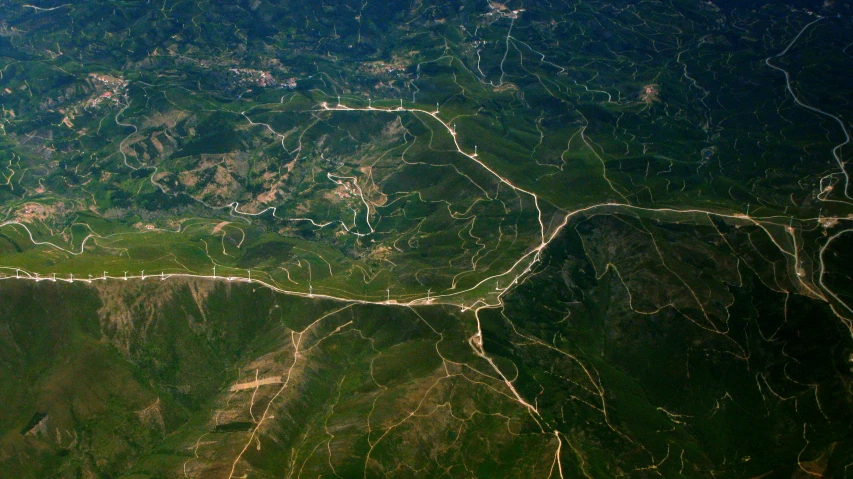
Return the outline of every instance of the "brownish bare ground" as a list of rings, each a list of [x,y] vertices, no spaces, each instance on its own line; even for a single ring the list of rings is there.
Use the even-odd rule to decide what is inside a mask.
[[[248,382],[235,384],[230,387],[229,391],[233,392],[238,391],[257,388],[261,386],[277,384],[281,384],[283,382],[281,376],[273,376]]]
[[[24,223],[31,223],[35,221],[44,221],[51,217],[55,217],[59,212],[61,205],[45,205],[32,202],[23,204],[14,212],[13,216],[15,220]]]

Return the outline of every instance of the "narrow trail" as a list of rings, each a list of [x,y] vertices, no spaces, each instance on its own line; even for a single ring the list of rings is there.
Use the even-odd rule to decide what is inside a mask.
[[[290,263],[281,263],[279,267],[287,273],[287,279],[296,287],[301,289],[291,289],[279,283],[280,277],[275,278],[265,271],[259,270],[263,273],[253,275],[250,269],[248,277],[233,275],[216,275],[216,269],[217,263],[208,253],[207,257],[214,263],[213,274],[200,274],[192,272],[189,268],[183,268],[188,272],[151,274],[145,275],[143,271],[138,274],[114,276],[105,271],[102,275],[95,277],[89,275],[87,279],[79,274],[76,278],[73,274],[65,273],[66,277],[59,277],[54,273],[46,274],[16,267],[0,266],[0,280],[13,280],[41,282],[48,281],[55,283],[80,283],[93,284],[126,281],[162,281],[182,281],[189,280],[220,281],[227,284],[240,284],[253,285],[268,289],[279,294],[307,299],[320,299],[340,303],[335,306],[323,305],[328,313],[318,319],[300,331],[290,331],[290,341],[292,348],[292,361],[283,375],[274,377],[259,378],[257,368],[253,381],[238,383],[231,386],[231,392],[236,391],[252,389],[257,392],[259,386],[276,386],[276,392],[266,405],[260,416],[256,418],[252,410],[255,405],[255,396],[253,392],[249,412],[255,425],[249,437],[241,451],[236,455],[230,469],[229,478],[236,478],[235,473],[240,465],[241,461],[245,461],[244,456],[247,450],[256,443],[259,451],[261,446],[260,438],[265,431],[262,429],[268,419],[275,418],[272,414],[278,408],[282,407],[280,397],[286,397],[294,387],[298,387],[300,370],[309,362],[308,354],[313,346],[306,346],[311,340],[315,343],[340,332],[342,328],[348,327],[351,322],[342,325],[318,339],[314,336],[320,336],[318,325],[327,318],[356,305],[376,305],[388,307],[401,307],[413,310],[415,306],[424,306],[428,305],[461,307],[461,313],[469,312],[468,316],[460,315],[459,320],[467,323],[465,330],[470,332],[472,318],[476,323],[476,332],[468,337],[466,341],[474,356],[483,360],[489,366],[483,366],[484,370],[493,370],[502,385],[498,388],[503,389],[504,384],[506,388],[504,395],[525,411],[542,429],[543,436],[548,436],[550,443],[554,445],[556,450],[548,477],[554,477],[558,475],[561,479],[564,477],[563,464],[561,456],[564,452],[569,455],[573,453],[577,456],[580,472],[586,477],[590,477],[586,471],[584,455],[580,454],[572,443],[572,430],[567,434],[558,430],[544,419],[540,411],[538,404],[535,399],[528,401],[517,388],[518,384],[511,374],[507,374],[498,366],[499,356],[494,353],[490,356],[485,347],[483,329],[481,323],[480,311],[491,309],[500,309],[504,308],[505,295],[510,294],[518,286],[523,284],[537,274],[538,268],[542,262],[547,247],[559,238],[564,231],[577,221],[582,220],[587,217],[598,215],[636,214],[638,218],[649,218],[641,215],[652,215],[659,214],[663,215],[669,220],[680,223],[680,219],[686,219],[685,224],[698,225],[708,224],[696,219],[696,215],[706,215],[712,224],[711,217],[722,220],[736,227],[745,226],[754,226],[761,230],[779,251],[784,259],[784,268],[794,286],[792,292],[813,298],[827,303],[834,313],[846,326],[853,338],[853,305],[846,304],[843,298],[834,292],[825,284],[824,279],[827,273],[827,265],[831,263],[831,259],[825,258],[827,250],[831,251],[831,245],[841,243],[837,240],[849,240],[849,233],[853,233],[853,228],[846,223],[843,230],[840,226],[837,230],[825,231],[826,237],[820,240],[823,244],[818,243],[809,245],[807,250],[805,238],[797,236],[799,232],[805,231],[805,227],[799,230],[799,226],[815,222],[819,228],[822,221],[835,222],[853,222],[853,214],[849,217],[828,217],[819,215],[815,218],[797,218],[798,229],[794,228],[788,221],[788,217],[774,216],[750,216],[748,207],[747,214],[733,213],[725,211],[717,211],[694,208],[665,207],[655,208],[633,205],[628,198],[620,193],[608,177],[605,165],[605,159],[601,157],[606,156],[601,148],[602,156],[597,152],[594,141],[585,135],[585,125],[579,131],[580,138],[601,163],[603,169],[603,178],[614,192],[620,197],[620,201],[610,201],[584,205],[573,210],[563,209],[546,200],[547,194],[544,194],[542,188],[529,185],[533,184],[524,178],[510,174],[511,169],[502,167],[506,163],[501,163],[502,159],[498,158],[499,161],[493,161],[492,166],[481,158],[489,156],[478,154],[475,145],[473,153],[462,146],[472,144],[466,141],[460,142],[460,135],[457,134],[456,127],[452,120],[443,120],[437,103],[435,110],[430,110],[420,107],[404,107],[402,100],[398,108],[373,107],[369,102],[367,107],[341,105],[339,96],[337,106],[330,106],[328,102],[323,102],[318,105],[313,105],[308,109],[315,117],[315,123],[319,121],[319,116],[330,116],[340,112],[360,112],[367,115],[372,114],[384,115],[389,114],[395,115],[404,114],[410,115],[422,122],[432,124],[430,118],[442,126],[455,146],[455,152],[466,159],[461,161],[470,161],[493,177],[496,181],[513,191],[519,199],[519,203],[524,202],[524,208],[530,211],[528,199],[535,206],[538,223],[538,233],[531,227],[529,235],[525,235],[525,248],[522,253],[509,255],[506,248],[501,246],[500,239],[495,247],[496,254],[501,254],[509,266],[501,262],[501,270],[487,272],[477,271],[477,264],[473,263],[473,269],[476,273],[474,285],[461,290],[456,291],[456,276],[453,280],[453,286],[449,289],[435,295],[432,290],[427,288],[427,284],[422,283],[424,291],[412,294],[408,293],[403,297],[393,298],[389,289],[383,290],[382,300],[367,299],[369,292],[360,298],[355,292],[351,294],[347,291],[337,290],[331,287],[325,288],[325,292],[315,293],[314,289],[320,289],[324,287],[316,288],[316,284],[312,286],[312,280],[311,263],[303,258],[299,263],[299,268],[302,268],[302,261],[306,261],[308,272],[308,281],[301,288],[298,283],[290,278],[290,271],[280,266],[290,266]],[[819,201],[839,203],[846,205],[853,205],[853,197],[849,194],[850,180],[843,156],[843,150],[853,142],[848,124],[842,118],[808,103],[802,98],[808,98],[808,92],[800,88],[801,98],[795,91],[795,87],[798,87],[796,80],[792,81],[790,73],[783,68],[782,60],[797,44],[806,32],[825,18],[820,16],[804,25],[781,52],[767,57],[763,62],[770,68],[784,75],[786,92],[797,106],[823,118],[832,120],[838,124],[845,140],[831,148],[831,153],[844,179],[843,198],[837,196],[833,199],[828,199],[833,187],[841,179],[833,166],[830,173],[820,180],[820,192],[816,195]],[[307,222],[316,227],[320,228],[339,223],[346,233],[359,237],[368,237],[375,233],[374,225],[379,228],[380,219],[371,222],[371,207],[376,211],[376,205],[369,201],[370,183],[359,185],[359,179],[354,176],[342,176],[327,172],[327,179],[339,186],[346,185],[352,185],[356,191],[361,204],[357,206],[358,210],[351,208],[353,214],[350,227],[350,218],[343,218],[330,221],[316,220],[306,217],[283,218],[276,215],[278,210],[274,206],[266,207],[261,211],[254,213],[240,210],[240,203],[235,201],[223,206],[212,206],[200,200],[195,200],[208,208],[230,210],[230,215],[239,220],[249,222],[250,218],[271,213],[276,220]],[[32,244],[54,250],[49,253],[54,253],[75,256],[82,255],[89,247],[89,251],[95,248],[104,249],[108,247],[98,244],[98,239],[109,237],[98,235],[90,226],[88,232],[82,240],[74,238],[67,244],[60,241],[56,243],[48,241],[38,241],[31,230],[27,223],[14,220],[4,222],[0,221],[0,232],[4,228],[16,230],[23,229],[26,234],[21,237],[28,237]],[[139,133],[139,128],[132,124],[122,122],[130,120],[121,118],[131,105],[130,100],[126,98],[126,103],[115,115],[114,120],[116,125],[126,128],[132,128],[133,132],[122,139],[118,146],[118,153],[122,156],[124,165],[131,170],[135,171],[153,168],[153,172],[150,177],[150,182],[164,194],[168,191],[154,179],[159,170],[157,166],[147,166],[138,156],[131,152],[126,153],[125,148],[132,138]],[[623,434],[611,425],[607,416],[607,405],[605,401],[605,393],[597,370],[588,370],[581,360],[552,345],[532,337],[525,336],[518,331],[514,332],[537,346],[548,348],[569,358],[580,366],[591,383],[592,387],[601,399],[601,404],[600,408],[594,405],[590,406],[603,412],[607,424],[616,434]],[[518,45],[523,45],[541,57],[541,62],[549,64],[559,69],[562,74],[566,69],[553,63],[545,61],[545,54],[539,52],[526,43],[513,37],[512,35],[516,17],[512,16],[504,42],[505,48],[499,67],[500,75],[497,85],[490,79],[487,83],[493,87],[504,87],[505,79],[508,75],[505,69],[505,64],[511,51],[511,47],[515,47],[521,57],[521,63],[524,63],[524,55]],[[252,127],[263,126],[278,140],[283,148],[285,147],[285,140],[291,133],[283,134],[278,133],[268,124],[253,121],[247,114],[251,109],[239,113]],[[676,58],[676,63],[683,66],[684,77],[691,82],[694,87],[700,90],[703,94],[701,101],[705,105],[705,99],[709,96],[709,92],[700,86],[688,73],[687,64],[681,60],[682,54],[688,51],[684,50],[680,52]],[[670,457],[669,443],[667,443],[666,455],[661,461],[655,461],[652,456],[652,464],[644,469],[656,474],[660,475],[657,471],[658,467]],[[621,274],[612,263],[608,263],[607,268],[612,267],[622,284],[628,292],[629,302],[629,307],[636,312],[643,314],[653,314],[635,311],[631,303],[631,292]],[[69,6],[73,8],[72,4],[65,4],[50,8],[44,8],[27,4],[21,6],[38,12],[55,10]],[[303,154],[302,136],[309,130],[305,129],[298,139],[298,147],[290,153],[295,153],[294,162],[299,161]],[[652,241],[664,267],[674,275],[681,279],[675,271],[669,269],[664,258],[666,250],[662,252],[654,242],[654,238],[652,234]],[[698,305],[702,310],[702,301],[683,279],[683,284],[692,295]],[[612,98],[609,92],[598,90],[591,90],[585,85],[581,85],[588,92],[595,92],[607,95],[607,101],[612,103]],[[476,51],[477,57],[477,69],[484,79],[479,81],[484,84],[486,76],[480,68],[480,49]],[[215,227],[213,231],[214,236],[225,228],[230,222],[224,221]],[[332,471],[337,475],[331,461],[331,438],[326,444],[329,451],[329,465]],[[359,23],[358,38],[358,43],[361,43],[361,10],[355,20]],[[329,267],[329,277],[333,276],[332,265],[316,252],[315,254]],[[365,285],[369,284],[380,273],[376,273],[368,282],[367,272],[362,269]],[[368,415],[368,436],[367,440],[372,450],[376,443],[370,444],[370,418]],[[225,249],[225,236],[224,231],[221,237],[223,254],[229,256]],[[473,235],[474,223],[472,219],[469,233],[475,241],[480,239]],[[194,457],[198,459],[198,448],[203,435],[196,442]],[[160,10],[164,18],[168,18],[165,2]],[[808,446],[808,440],[806,436],[806,429],[804,424],[803,437],[806,443],[803,450],[804,452]],[[15,175],[15,171],[11,169],[11,160],[9,168],[13,175],[6,178],[7,184],[11,184],[11,177]],[[128,163],[128,156],[133,157],[138,166],[133,166]],[[684,469],[684,449],[681,450],[682,470]],[[804,472],[814,475],[804,468],[798,457],[798,463]],[[663,409],[664,413],[671,417],[679,416]],[[338,399],[340,399],[342,379],[338,387]],[[540,131],[539,143],[541,146],[544,133]],[[506,175],[515,178],[515,180],[502,175],[498,170],[503,170]],[[733,255],[740,261],[739,253],[733,251]],[[334,437],[329,431],[328,426],[324,425],[327,434]],[[365,210],[363,215],[359,214],[363,203]],[[247,238],[244,231],[240,245]],[[778,280],[774,263],[774,279]],[[454,151],[448,147],[447,152],[453,155]],[[364,10],[367,4],[366,0],[360,9]],[[786,295],[785,312],[787,317],[787,297]],[[313,279],[316,280],[318,271],[315,270]],[[828,186],[823,189],[824,181],[828,181]],[[441,133],[441,128],[435,128],[435,132]],[[662,305],[660,309],[672,306],[672,305]],[[412,97],[413,102],[417,92],[413,92]],[[827,149],[832,145],[833,141],[826,145]],[[487,192],[483,190],[487,198],[491,200]],[[187,470],[184,462],[184,473],[186,476]],[[667,179],[667,191],[669,191],[669,180]],[[417,71],[420,78],[420,63]],[[517,29],[523,29],[524,25],[519,25]],[[367,469],[367,462],[365,462],[365,477]],[[830,126],[827,130],[834,129],[829,121]],[[530,224],[535,226],[531,216]],[[310,209],[307,214],[315,214]],[[337,404],[337,399],[332,407],[332,410]],[[648,176],[648,164],[645,172]],[[503,370],[510,370],[505,365]],[[472,259],[477,258],[479,251]],[[195,24],[195,16],[191,21]],[[369,197],[364,196],[366,190]],[[207,251],[207,243],[205,243],[205,251]],[[703,309],[706,319],[708,315]],[[373,373],[371,362],[371,378]],[[293,475],[293,467],[289,473]],[[617,180],[616,186],[621,186]],[[759,333],[764,336],[759,327]],[[435,348],[438,352],[438,342]],[[720,233],[724,242],[725,237]],[[852,202],[845,201],[845,197]],[[762,377],[766,385],[767,380]],[[641,444],[637,446],[645,449]],[[361,268],[357,265],[352,268]],[[518,235],[518,230],[516,230],[516,238]],[[502,237],[503,232],[498,231]],[[784,278],[785,272],[780,276]],[[172,12],[174,7],[167,12]],[[577,80],[572,80],[577,85]],[[528,185],[526,188],[520,185]],[[538,234],[538,240],[534,239]],[[489,271],[488,267],[483,271]],[[771,341],[775,334],[771,335]],[[538,78],[537,74],[531,73]],[[465,176],[457,170],[460,175]],[[508,86],[515,86],[510,83]],[[418,87],[412,84],[415,89]],[[457,81],[457,85],[462,86]],[[246,475],[240,477],[250,477]],[[558,169],[563,170],[562,166]],[[454,73],[454,82],[456,78]],[[384,435],[378,439],[381,440]],[[631,440],[623,435],[626,439]]]
[[[787,91],[795,102],[799,106],[810,111],[829,118],[835,121],[839,126],[845,138],[844,142],[837,145],[832,149],[832,154],[844,178],[844,196],[849,199],[853,200],[849,193],[850,179],[846,169],[846,162],[842,159],[840,151],[841,149],[851,143],[851,135],[844,121],[838,117],[832,114],[806,103],[799,98],[793,89],[789,72],[771,63],[771,59],[778,59],[786,55],[808,28],[824,19],[824,17],[818,17],[817,19],[805,25],[784,50],[777,54],[770,57],[766,58],[764,63],[772,69],[782,72],[785,77]],[[835,201],[822,198],[818,194],[818,199],[822,201]]]
[[[462,298],[462,310],[500,307],[502,303],[502,296],[514,286],[523,281],[541,259],[542,253],[574,217],[587,213],[599,213],[599,210],[630,211],[692,215],[697,214],[707,215],[730,220],[745,221],[762,228],[782,253],[793,256],[797,262],[797,250],[793,254],[783,249],[768,230],[766,226],[779,225],[777,217],[757,217],[746,214],[721,212],[691,208],[679,209],[665,207],[655,208],[636,206],[626,202],[603,202],[564,212],[563,220],[549,235],[540,204],[543,199],[534,192],[521,187],[499,173],[480,159],[477,153],[465,151],[459,143],[459,137],[454,126],[441,118],[439,109],[432,111],[419,108],[407,108],[401,105],[393,108],[368,107],[352,107],[341,104],[330,107],[326,101],[319,104],[320,111],[335,112],[346,112],[357,111],[384,114],[406,113],[427,115],[439,123],[453,140],[457,153],[467,158],[517,193],[530,197],[534,203],[540,228],[540,242],[521,256],[507,269],[484,278],[469,288],[442,294],[426,294],[407,301],[379,301],[286,289],[277,284],[256,278],[178,273],[161,274],[159,279],[180,278],[191,278],[253,283],[283,294],[363,304],[397,305],[406,307],[415,305],[436,304],[461,305],[453,299]],[[464,296],[487,283],[498,281],[507,285],[497,296],[494,303],[481,298],[468,307],[464,305]],[[48,246],[69,254],[78,255],[84,253],[86,242],[99,236],[91,233],[82,241],[79,253],[49,242],[36,241],[26,224],[16,221],[0,222],[0,228],[7,226],[16,226],[24,228],[33,244]],[[821,293],[822,286],[810,285],[804,275],[795,274],[796,281],[807,291],[818,298],[828,302],[827,295]],[[120,277],[104,276],[88,279],[56,279],[60,281],[86,281],[116,279],[125,280],[146,279],[145,274]],[[225,206],[240,215],[257,216],[272,211],[273,216],[277,212],[276,207],[269,207],[258,213],[239,212],[239,204],[235,202]],[[44,276],[17,268],[0,268],[5,269],[16,269],[16,279],[46,280]],[[342,221],[319,223],[310,218],[290,218],[290,220],[303,220],[320,227],[339,222],[348,233],[352,230]],[[359,185],[355,183],[366,209],[365,222],[372,233],[374,229],[370,222],[370,205],[364,198]],[[805,26],[783,52],[779,53],[776,57],[784,55],[809,26],[821,20],[820,18]],[[830,219],[844,222],[847,218],[824,218],[800,219],[801,223]],[[330,175],[333,182],[351,178]],[[807,108],[840,120],[829,114],[803,104]],[[789,229],[790,234],[796,245],[796,231]],[[365,236],[371,233],[354,233],[358,236]],[[847,142],[837,147],[834,151],[850,142],[849,136]],[[829,294],[833,298],[840,302],[836,294]],[[798,271],[799,266],[794,264],[794,272]],[[824,270],[821,257],[820,271]],[[768,58],[767,63],[774,68],[784,71],[770,64]],[[851,318],[842,318],[846,322],[850,322]],[[844,309],[850,310],[850,306],[844,305]]]
[[[473,162],[519,195],[531,198],[536,208],[539,225],[539,240],[504,270],[484,278],[468,289],[432,295],[430,289],[410,300],[392,299],[389,292],[385,300],[372,300],[315,292],[309,287],[308,292],[286,288],[274,281],[253,277],[210,275],[189,273],[170,273],[112,276],[105,272],[100,276],[85,278],[46,276],[20,268],[4,267],[0,269],[16,272],[0,279],[78,283],[125,281],[165,281],[173,279],[191,279],[253,284],[282,294],[304,298],[329,300],[346,304],[345,308],[355,305],[378,305],[408,308],[427,305],[446,305],[460,307],[462,312],[471,311],[476,321],[477,333],[467,341],[475,356],[482,358],[504,383],[511,398],[537,422],[546,434],[553,435],[557,443],[552,472],[563,476],[561,457],[564,442],[574,450],[569,439],[546,422],[539,413],[537,406],[527,401],[484,349],[479,313],[482,309],[495,309],[504,307],[504,296],[531,277],[545,250],[574,219],[589,214],[616,214],[623,212],[716,217],[738,224],[748,224],[760,227],[779,250],[792,260],[788,263],[792,278],[801,288],[800,292],[829,303],[833,311],[853,333],[853,309],[825,286],[823,279],[826,270],[823,254],[828,245],[853,229],[846,229],[832,236],[821,249],[815,269],[818,273],[816,284],[811,282],[808,275],[800,274],[799,255],[796,230],[789,226],[785,230],[793,240],[794,251],[787,251],[768,229],[773,226],[785,228],[784,218],[778,217],[762,217],[692,208],[679,209],[670,207],[652,208],[633,205],[628,202],[601,202],[569,211],[557,209],[562,219],[554,228],[546,224],[540,202],[545,201],[534,192],[519,186],[480,159],[477,153],[463,150],[454,127],[439,116],[439,110],[431,111],[419,108],[377,108],[372,106],[357,108],[342,105],[331,107],[325,102],[320,104],[321,111],[334,112],[358,111],[381,114],[411,113],[430,117],[443,126],[456,148],[456,152]],[[244,448],[231,464],[231,478],[242,456],[256,438],[276,399],[290,386],[292,371],[301,358],[300,345],[309,328],[293,334],[294,355],[293,362],[285,377],[251,382],[246,385],[281,384],[278,391],[266,407]],[[766,60],[767,65],[784,72],[788,83],[788,91],[802,107],[834,119],[840,123],[847,139],[844,143],[835,147],[833,153],[845,177],[845,197],[849,183],[839,150],[851,141],[846,126],[837,117],[803,103],[794,95],[787,72],[771,64],[770,60],[784,55],[808,27],[819,19],[807,25],[783,52]],[[0,227],[23,228],[33,244],[46,246],[71,255],[83,254],[89,240],[100,238],[93,232],[83,239],[77,251],[44,241],[37,241],[26,224],[16,221],[0,222]],[[355,178],[329,174],[329,180],[339,184],[344,180],[352,181],[366,209],[364,219],[370,233],[355,233],[361,236],[374,232],[370,219],[370,206]],[[498,282],[504,286],[490,296],[478,298],[471,296],[477,289]],[[227,206],[236,214],[254,216],[271,211],[275,216],[276,208],[270,207],[258,213],[243,213],[236,202]],[[799,219],[799,223],[824,220],[847,221],[852,219],[819,217],[810,219]],[[602,401],[601,410],[607,418],[603,392],[599,391]],[[318,226],[324,226],[308,218],[300,218]],[[348,232],[356,227],[354,216],[352,229],[342,222]],[[592,374],[587,370],[587,374],[595,385]],[[607,422],[616,433],[623,434]]]

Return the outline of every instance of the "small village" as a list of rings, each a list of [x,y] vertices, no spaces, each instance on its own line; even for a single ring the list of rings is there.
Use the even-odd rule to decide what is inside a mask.
[[[90,73],[88,77],[89,83],[95,87],[96,93],[86,103],[88,107],[97,107],[104,103],[108,103],[112,105],[118,105],[120,96],[127,87],[128,81],[118,77],[114,77],[106,74]]]
[[[227,72],[227,85],[233,88],[240,87],[254,87],[269,88],[294,89],[298,86],[295,78],[291,78],[281,81],[276,80],[269,72],[259,70],[243,68],[230,68]]]

